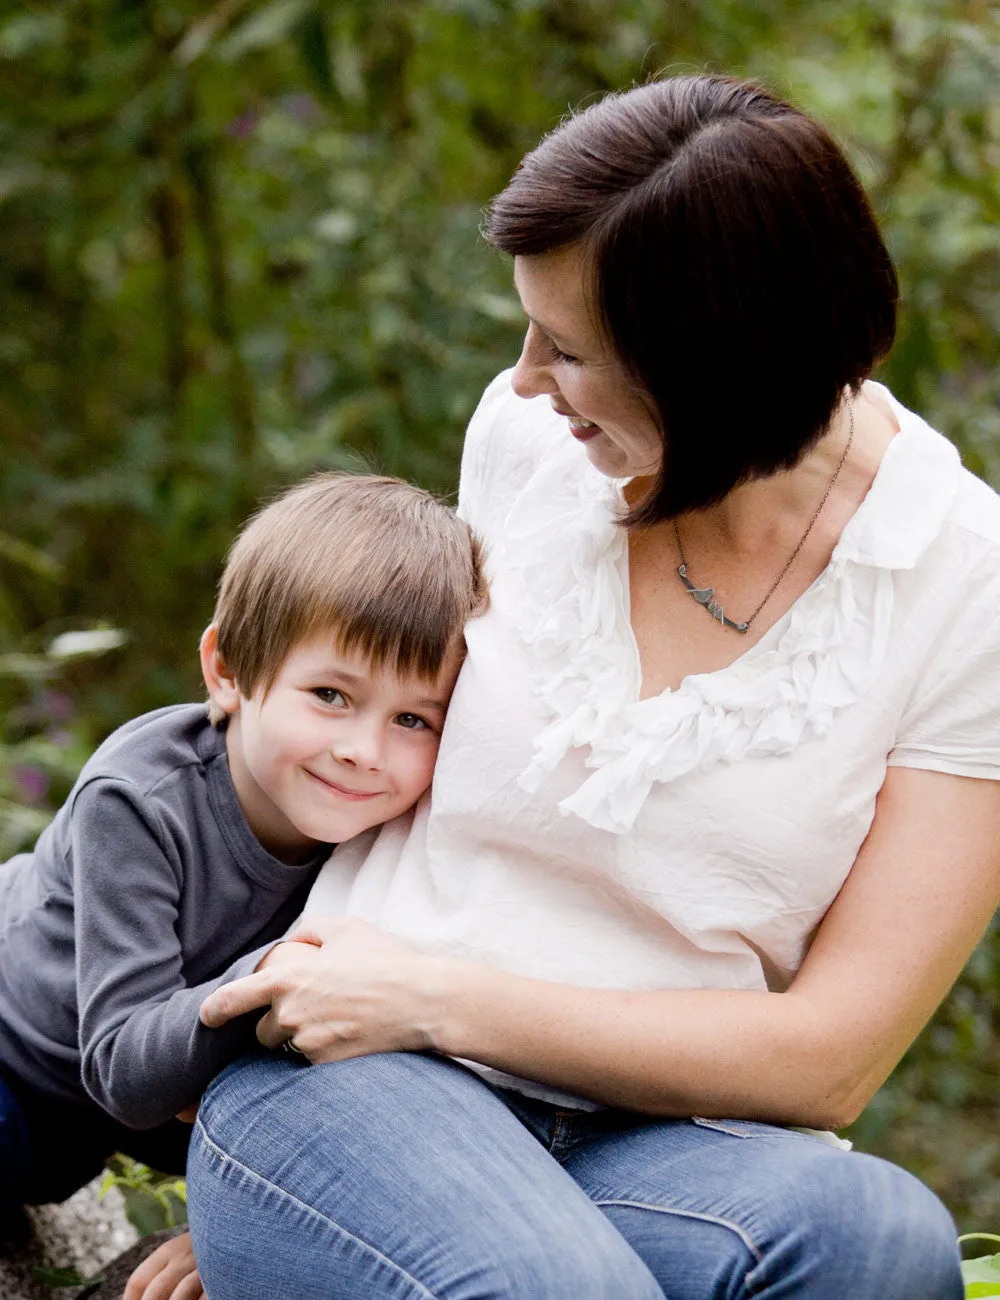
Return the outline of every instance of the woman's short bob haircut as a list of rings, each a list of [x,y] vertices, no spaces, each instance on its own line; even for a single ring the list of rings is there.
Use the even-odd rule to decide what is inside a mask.
[[[608,97],[564,122],[524,158],[507,187],[491,202],[483,230],[488,242],[511,255],[537,255],[582,241],[594,271],[593,301],[611,345],[637,388],[645,392],[659,418],[666,453],[655,489],[623,522],[647,525],[716,502],[742,481],[792,467],[823,433],[848,387],[855,391],[893,344],[898,288],[895,273],[864,191],[838,145],[819,123],[757,85],[717,75],[672,77]]]

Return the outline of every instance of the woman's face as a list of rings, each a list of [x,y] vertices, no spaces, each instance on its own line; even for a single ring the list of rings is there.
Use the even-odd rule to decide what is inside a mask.
[[[614,478],[650,477],[659,471],[663,450],[660,432],[648,400],[634,387],[600,331],[590,304],[588,267],[578,244],[552,252],[515,258],[514,279],[529,325],[522,352],[513,374],[513,391],[525,398],[547,394],[555,411],[568,418],[568,432],[583,444],[594,467]]]

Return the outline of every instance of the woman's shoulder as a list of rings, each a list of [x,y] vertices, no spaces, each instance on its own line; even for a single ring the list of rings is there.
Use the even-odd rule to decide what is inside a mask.
[[[545,397],[523,399],[515,393],[511,384],[512,369],[498,375],[486,389],[469,423],[463,450],[459,494],[459,514],[488,540],[501,526],[511,503],[540,465],[566,442],[565,423],[558,417]]]
[[[1000,556],[1000,495],[989,485],[964,467],[960,476],[958,491],[947,521],[949,525],[973,538],[986,550]]]
[[[890,444],[869,495],[844,535],[848,540],[843,550],[857,553],[854,558],[894,569],[906,569],[929,564],[961,561],[964,570],[979,560],[1000,572],[1000,497],[993,488],[966,468],[954,443],[882,388],[899,423],[899,432]]]

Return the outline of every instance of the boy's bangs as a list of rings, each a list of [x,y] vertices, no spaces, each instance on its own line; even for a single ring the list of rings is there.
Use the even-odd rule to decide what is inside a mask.
[[[401,583],[368,594],[349,590],[335,612],[327,608],[323,626],[316,625],[307,635],[331,632],[342,653],[361,656],[376,671],[386,670],[404,678],[435,679],[459,640],[470,605],[460,606],[451,590],[430,591],[427,584],[418,592]]]
[[[246,697],[259,686],[270,689],[291,649],[302,641],[329,634],[342,651],[361,654],[375,670],[387,669],[406,677],[435,679],[449,654],[459,642],[465,621],[485,609],[488,599],[480,548],[466,525],[447,507],[422,490],[388,477],[321,474],[279,499],[255,517],[234,546],[223,580],[216,615],[220,650]]]

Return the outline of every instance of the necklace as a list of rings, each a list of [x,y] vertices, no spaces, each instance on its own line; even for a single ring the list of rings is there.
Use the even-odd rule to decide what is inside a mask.
[[[849,402],[849,436],[840,459],[825,492],[793,552],[761,601],[745,621],[735,621],[725,616],[723,607],[715,599],[714,587],[700,588],[695,586],[688,576],[686,559],[676,518],[672,521],[681,563],[676,570],[688,592],[698,604],[704,607],[712,618],[724,626],[745,635],[753,622],[773,595],[796,559],[810,534],[831,494],[845,463],[853,442],[855,430],[853,402]]]

